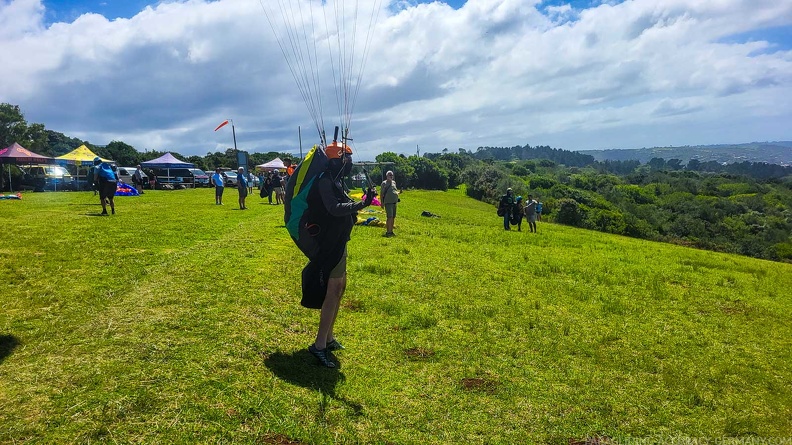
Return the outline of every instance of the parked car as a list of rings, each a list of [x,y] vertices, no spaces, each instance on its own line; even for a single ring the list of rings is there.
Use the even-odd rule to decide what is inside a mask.
[[[210,178],[208,174],[202,170],[197,168],[188,169],[192,172],[194,180],[194,187],[210,187]]]
[[[225,176],[225,178],[226,184],[225,182],[226,187],[236,187],[237,185],[237,181],[236,177],[237,175],[237,171],[223,168],[221,171]]]
[[[226,187],[237,187],[237,170],[227,169],[222,169],[222,173],[226,175],[225,183]],[[254,187],[258,187],[259,181],[258,177],[254,173],[251,180],[249,177],[249,186]]]
[[[118,167],[118,171],[119,179],[125,183],[129,184],[133,184],[132,177],[136,170],[136,167]],[[148,184],[148,176],[143,171],[142,174],[144,184]]]
[[[23,174],[21,184],[22,188],[31,188],[36,191],[51,190],[73,190],[75,185],[73,176],[62,166],[50,164],[42,164],[36,165],[24,166],[20,168]]]

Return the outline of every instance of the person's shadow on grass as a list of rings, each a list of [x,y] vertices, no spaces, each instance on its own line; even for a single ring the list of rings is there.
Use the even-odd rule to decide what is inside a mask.
[[[322,407],[327,405],[325,398],[329,397],[343,403],[353,411],[355,416],[362,415],[362,406],[358,403],[336,394],[337,383],[345,381],[345,376],[340,370],[340,365],[337,361],[338,368],[327,368],[316,364],[316,359],[308,350],[304,349],[289,354],[278,351],[270,354],[265,358],[265,365],[278,377],[290,383],[314,390],[319,392],[323,399]]]
[[[10,355],[15,348],[20,344],[19,340],[13,335],[0,335],[0,365],[6,357]]]

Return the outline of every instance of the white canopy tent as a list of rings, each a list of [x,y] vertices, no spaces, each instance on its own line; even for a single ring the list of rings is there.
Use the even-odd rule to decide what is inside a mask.
[[[271,171],[276,169],[283,170],[287,169],[282,160],[278,156],[276,158],[266,163],[255,166],[257,170]]]

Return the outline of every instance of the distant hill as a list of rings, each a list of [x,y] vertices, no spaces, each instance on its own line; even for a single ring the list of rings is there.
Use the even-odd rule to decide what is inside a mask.
[[[740,144],[705,145],[696,146],[660,147],[633,149],[583,150],[578,152],[592,156],[599,161],[609,160],[615,161],[637,160],[642,163],[646,163],[653,158],[678,159],[686,163],[691,159],[696,159],[702,162],[715,161],[722,163],[755,162],[765,162],[779,165],[792,166],[792,141],[776,141],[774,142],[756,142]]]

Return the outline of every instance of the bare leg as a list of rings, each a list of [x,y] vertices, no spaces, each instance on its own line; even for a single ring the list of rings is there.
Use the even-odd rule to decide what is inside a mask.
[[[340,305],[341,299],[345,290],[346,282],[346,273],[344,276],[337,278],[329,278],[327,292],[321,310],[319,327],[314,345],[318,350],[325,350],[327,343],[333,338],[333,329]]]

